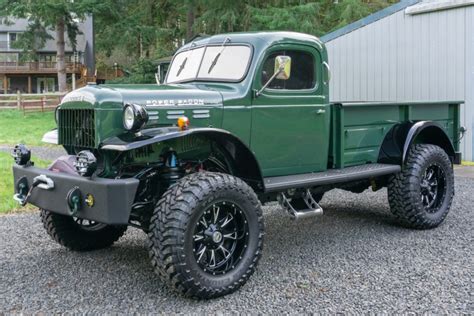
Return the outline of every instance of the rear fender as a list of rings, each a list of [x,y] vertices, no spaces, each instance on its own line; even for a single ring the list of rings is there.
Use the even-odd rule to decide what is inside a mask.
[[[103,150],[122,151],[128,151],[144,147],[150,145],[178,139],[183,139],[188,136],[193,135],[199,135],[217,143],[221,148],[225,150],[229,157],[233,160],[233,164],[235,175],[247,182],[257,191],[263,191],[263,179],[260,167],[256,158],[250,149],[239,138],[227,131],[221,129],[211,128],[193,128],[183,131],[171,126],[170,128],[159,128],[147,131],[143,131],[143,135],[130,139],[123,137],[113,137],[104,141],[101,148]]]
[[[431,121],[420,121],[418,122],[406,122],[395,125],[386,135],[382,144],[379,154],[378,162],[383,163],[398,164],[402,165],[406,160],[410,146],[416,143],[432,144],[441,147],[447,154],[453,163],[455,156],[455,152],[453,144],[446,133],[440,125]]]

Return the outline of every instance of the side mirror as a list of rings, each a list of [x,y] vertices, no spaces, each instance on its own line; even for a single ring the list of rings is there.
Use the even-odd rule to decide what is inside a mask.
[[[270,78],[263,86],[261,89],[256,92],[255,96],[258,97],[268,86],[275,78],[282,80],[287,80],[290,78],[291,70],[291,57],[282,55],[275,57],[275,59],[274,74]]]
[[[283,80],[287,80],[290,78],[291,70],[291,57],[287,56],[278,56],[275,58],[275,62],[274,73],[278,73],[277,74],[276,78],[279,79]]]

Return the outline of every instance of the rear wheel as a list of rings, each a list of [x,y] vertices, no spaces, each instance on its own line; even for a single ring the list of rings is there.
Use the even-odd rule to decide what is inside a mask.
[[[420,229],[427,229],[436,227],[441,224],[449,212],[454,194],[454,176],[451,162],[444,150],[437,146],[426,144],[417,144],[412,147],[408,154],[407,160],[401,172],[391,177],[388,186],[388,198],[391,210],[405,226]]]
[[[213,298],[233,292],[243,285],[254,272],[262,251],[264,228],[262,212],[260,203],[252,189],[238,178],[225,174],[205,172],[199,172],[183,178],[166,192],[156,206],[151,222],[149,236],[149,252],[153,266],[162,279],[174,289],[189,297],[202,298]]]
[[[40,214],[43,225],[47,232],[55,241],[69,249],[77,251],[85,251],[105,248],[110,246],[116,241],[125,233],[127,226],[125,225],[116,226],[108,225],[88,220],[58,214],[42,209]]]

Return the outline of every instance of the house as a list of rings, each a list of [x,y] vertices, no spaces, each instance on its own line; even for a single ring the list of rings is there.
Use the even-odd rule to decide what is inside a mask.
[[[54,30],[49,32],[53,39],[48,40],[43,48],[38,49],[35,61],[24,61],[22,58],[22,49],[16,49],[14,43],[18,40],[18,36],[27,29],[28,20],[24,19],[10,19],[10,23],[6,24],[0,24],[0,93],[4,94],[20,92],[27,93],[33,93],[54,92],[58,90],[57,72],[56,65],[56,45],[54,37],[55,35]],[[67,83],[73,90],[76,86],[76,81],[85,76],[95,71],[94,58],[94,49],[93,24],[92,17],[89,17],[78,25],[81,33],[76,37],[77,44],[74,51],[67,39],[66,41],[65,54],[67,70]]]
[[[361,101],[426,101],[459,100],[466,101],[461,110],[461,123],[467,130],[461,142],[461,150],[465,160],[473,161],[474,71],[474,0],[442,0],[432,1],[402,0],[402,1],[322,37],[327,46],[332,74],[330,94],[331,102],[352,100]]]

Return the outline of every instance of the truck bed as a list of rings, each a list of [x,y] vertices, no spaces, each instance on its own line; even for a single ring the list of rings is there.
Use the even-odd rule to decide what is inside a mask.
[[[458,138],[460,105],[463,101],[446,101],[442,102],[339,102],[331,104],[331,134],[329,152],[329,168],[341,168],[369,163],[377,163],[380,147],[386,135],[395,124],[410,121],[433,121],[439,124],[445,131],[453,143],[455,150],[459,150]]]

